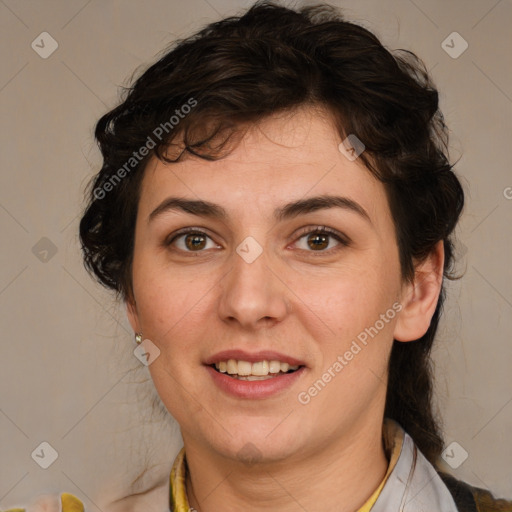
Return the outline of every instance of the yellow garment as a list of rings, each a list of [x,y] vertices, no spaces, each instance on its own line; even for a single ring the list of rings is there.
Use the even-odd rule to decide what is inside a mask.
[[[395,466],[401,453],[403,441],[403,435],[397,425],[393,422],[385,420],[383,428],[383,435],[384,443],[390,459],[387,471],[382,481],[378,487],[370,497],[357,512],[370,512],[372,507],[376,502],[388,478]]]
[[[85,511],[83,503],[77,498],[71,494],[65,493],[61,493],[61,508],[62,512],[83,512]],[[15,509],[10,509],[4,512],[25,512],[25,508],[13,508]]]
[[[370,512],[377,500],[392,471],[395,467],[401,453],[403,442],[403,431],[393,420],[385,420],[383,427],[383,438],[385,450],[389,460],[387,472],[379,486],[357,512]],[[189,505],[186,490],[187,467],[184,447],[176,457],[170,474],[170,501],[173,512],[188,512],[192,510]],[[502,500],[496,500],[489,492],[482,489],[470,488],[475,500],[478,512],[512,512],[512,501]],[[61,512],[85,512],[83,503],[73,495],[66,493],[61,493]],[[4,512],[26,512],[25,508],[12,508]]]
[[[79,499],[72,495],[67,493],[61,493],[62,512],[84,512],[84,505]]]
[[[389,455],[390,460],[386,474],[379,486],[370,497],[357,512],[369,512],[376,501],[390,474],[394,468],[401,452],[403,440],[403,434],[394,422],[385,420],[384,424],[383,433],[384,442]],[[185,455],[185,450],[183,447],[175,459],[170,476],[171,508],[174,512],[190,512],[190,507],[186,491],[186,483],[187,469]]]

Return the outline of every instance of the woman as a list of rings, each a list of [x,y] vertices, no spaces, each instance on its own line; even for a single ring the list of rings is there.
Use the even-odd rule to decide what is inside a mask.
[[[169,506],[172,511],[302,510],[315,511],[472,511],[512,510],[512,504],[451,478],[439,469],[443,439],[433,412],[430,355],[444,297],[443,281],[452,277],[452,234],[463,208],[463,191],[448,159],[446,129],[438,105],[438,95],[420,62],[410,53],[391,55],[370,32],[345,20],[331,7],[319,6],[294,10],[259,2],[240,18],[227,18],[180,42],[137,80],[122,103],[99,120],[95,132],[103,155],[103,166],[91,187],[88,208],[79,224],[86,267],[125,301],[129,320],[162,402],[180,426],[184,444],[170,475]]]

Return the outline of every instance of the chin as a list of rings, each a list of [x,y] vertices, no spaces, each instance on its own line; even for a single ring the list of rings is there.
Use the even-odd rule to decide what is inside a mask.
[[[283,429],[280,436],[275,429],[275,421],[271,428],[267,428],[240,430],[238,435],[225,439],[225,443],[216,444],[212,443],[216,450],[225,457],[247,464],[253,464],[285,461],[296,452],[300,450],[298,439],[293,435]]]

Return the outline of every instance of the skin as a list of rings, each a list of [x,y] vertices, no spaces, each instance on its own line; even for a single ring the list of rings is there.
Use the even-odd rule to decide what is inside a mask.
[[[442,281],[443,252],[441,243],[418,268],[414,282],[402,281],[394,226],[384,188],[358,160],[349,161],[338,149],[341,139],[327,113],[307,107],[268,118],[248,130],[238,146],[226,157],[214,163],[193,157],[172,165],[154,159],[148,166],[143,180],[135,232],[133,271],[133,299],[127,301],[128,316],[134,330],[157,345],[162,353],[148,368],[163,403],[181,427],[190,474],[186,484],[190,505],[201,512],[250,510],[347,512],[357,510],[371,495],[383,479],[388,463],[382,444],[382,427],[386,390],[386,367],[394,337],[403,342],[420,338],[427,329],[435,309]],[[270,398],[254,400],[234,398],[217,389],[202,362],[218,351],[239,348],[252,352],[271,348],[306,362],[306,371],[290,388]],[[297,400],[348,349],[357,335],[376,322],[397,301],[403,308],[306,406]],[[367,211],[370,221],[348,209],[329,207],[277,222],[272,216],[274,209],[292,201],[327,194],[349,197]],[[174,210],[168,211],[148,221],[151,212],[169,196],[215,202],[227,211],[226,221]],[[310,241],[316,236],[299,232],[303,228],[313,231],[320,226],[328,226],[350,240],[347,246],[330,237],[321,250]],[[176,231],[186,227],[199,229],[208,235],[199,250],[185,246],[185,235],[166,245]],[[249,235],[264,249],[261,255],[249,265],[235,249]],[[259,463],[253,463],[244,455],[248,442],[256,447]]]

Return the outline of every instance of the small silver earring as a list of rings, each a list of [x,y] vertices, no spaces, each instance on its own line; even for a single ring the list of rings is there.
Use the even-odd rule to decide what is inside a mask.
[[[135,336],[135,340],[137,344],[140,344],[142,342],[143,338],[143,337],[142,333],[136,333]]]

